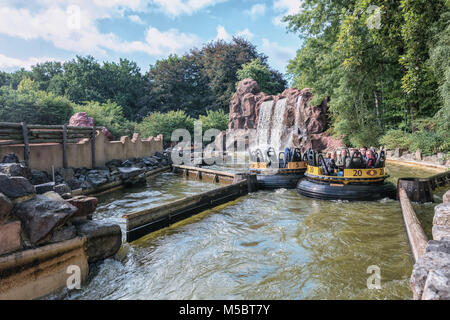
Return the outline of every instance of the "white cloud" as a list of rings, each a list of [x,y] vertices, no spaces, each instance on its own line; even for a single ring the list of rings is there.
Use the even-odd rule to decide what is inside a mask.
[[[288,63],[290,59],[294,58],[296,54],[296,49],[291,47],[284,47],[280,45],[276,42],[272,42],[265,38],[264,37],[262,46],[262,50],[269,58],[270,64],[274,66],[277,70],[283,71]]]
[[[251,40],[254,36],[254,35],[247,27],[246,29],[239,31],[236,33],[236,36],[245,38],[249,40]]]
[[[175,17],[184,14],[191,15],[196,12],[207,7],[217,5],[215,4],[222,3],[228,0],[189,0],[185,1],[181,0],[153,0],[152,2],[159,7],[162,12],[169,16]]]
[[[95,54],[106,55],[106,50],[117,52],[144,52],[150,55],[160,56],[175,53],[181,54],[193,46],[200,44],[200,39],[194,34],[181,33],[175,29],[161,31],[153,27],[147,28],[145,41],[128,41],[118,38],[114,33],[101,33],[97,27],[97,20],[110,16],[115,13],[104,9],[93,10],[92,5],[78,6],[79,14],[73,10],[69,10],[64,6],[53,5],[32,13],[26,9],[17,9],[9,7],[0,7],[0,33],[27,40],[36,39],[42,39],[51,43],[57,48],[84,54]],[[130,7],[138,7],[142,3],[136,0],[129,3],[121,0],[104,1],[96,0],[104,7],[127,3]],[[129,18],[138,23],[137,17]],[[75,14],[78,18],[74,19]],[[72,21],[80,21],[75,23]]]
[[[220,25],[218,25],[216,31],[217,29],[217,33],[216,40],[220,40],[229,41],[233,38],[232,37],[226,30],[224,26]]]
[[[57,60],[52,58],[46,57],[31,57],[23,60],[6,56],[0,53],[0,69],[4,70],[22,68],[29,70],[31,69],[31,66],[48,61],[59,61]]]
[[[137,15],[129,15],[128,18],[131,22],[139,24],[145,24],[143,20]]]
[[[282,18],[285,16],[290,15],[294,15],[300,13],[301,11],[302,0],[275,0],[273,6],[274,10],[282,13],[272,19],[272,23],[277,26],[281,26],[285,27],[286,23],[282,22]]]
[[[249,10],[245,10],[244,13],[250,16],[250,17],[255,18],[258,16],[263,16],[265,13],[266,9],[266,5],[264,4],[254,4]]]

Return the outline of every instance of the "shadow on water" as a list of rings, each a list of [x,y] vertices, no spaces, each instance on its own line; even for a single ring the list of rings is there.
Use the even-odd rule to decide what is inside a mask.
[[[81,290],[63,294],[56,298],[77,299],[412,299],[412,294],[409,288],[409,279],[412,268],[412,261],[398,201],[385,199],[375,202],[350,202],[316,200],[300,196],[293,190],[280,189],[275,191],[258,191],[225,205],[193,217],[181,223],[149,235],[131,244],[125,243],[115,259],[108,259],[96,267],[89,280]],[[100,198],[99,211],[95,218],[118,222],[124,212],[152,206],[216,186],[176,177],[169,173],[162,175],[149,183],[147,188],[123,191]],[[367,289],[367,280],[370,275],[366,269],[373,265],[379,266],[381,273],[381,289]],[[411,174],[396,166],[388,166],[391,173],[397,177]]]

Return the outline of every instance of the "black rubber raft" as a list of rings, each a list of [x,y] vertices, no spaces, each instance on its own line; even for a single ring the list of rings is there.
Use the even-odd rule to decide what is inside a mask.
[[[392,183],[386,182],[375,184],[335,184],[327,182],[311,181],[307,178],[299,181],[297,185],[297,192],[301,195],[313,198],[328,200],[366,201],[370,201],[379,200],[385,198],[389,198],[396,199],[396,187]]]
[[[257,174],[257,182],[259,188],[268,189],[275,189],[279,188],[294,189],[296,188],[298,181],[304,177],[304,172],[298,172],[296,173],[270,174]]]

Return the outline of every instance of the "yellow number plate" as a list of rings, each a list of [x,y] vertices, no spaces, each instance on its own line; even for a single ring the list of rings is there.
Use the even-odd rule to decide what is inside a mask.
[[[288,169],[301,169],[306,168],[306,162],[300,161],[302,162],[288,162]]]
[[[308,174],[317,175],[323,175],[323,169],[319,167],[309,166],[308,164],[307,168],[307,172]]]
[[[255,169],[266,169],[267,167],[267,163],[263,162],[258,162],[254,163],[250,163],[250,168]]]
[[[375,168],[371,169],[344,169],[344,177],[347,178],[374,178],[383,177],[385,174],[385,168]]]

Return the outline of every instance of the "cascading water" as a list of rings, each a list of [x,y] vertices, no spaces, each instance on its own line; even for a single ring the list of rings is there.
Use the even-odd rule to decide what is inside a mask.
[[[257,144],[256,148],[260,148],[261,150],[265,150],[268,148],[269,140],[269,136],[271,125],[273,104],[273,101],[267,101],[262,103],[260,109],[259,114],[259,118],[257,128]]]
[[[279,99],[276,104],[272,121],[272,127],[270,137],[270,146],[274,148],[274,150],[278,153],[282,147],[282,136],[284,129],[284,124],[283,122],[287,104],[287,99]]]

